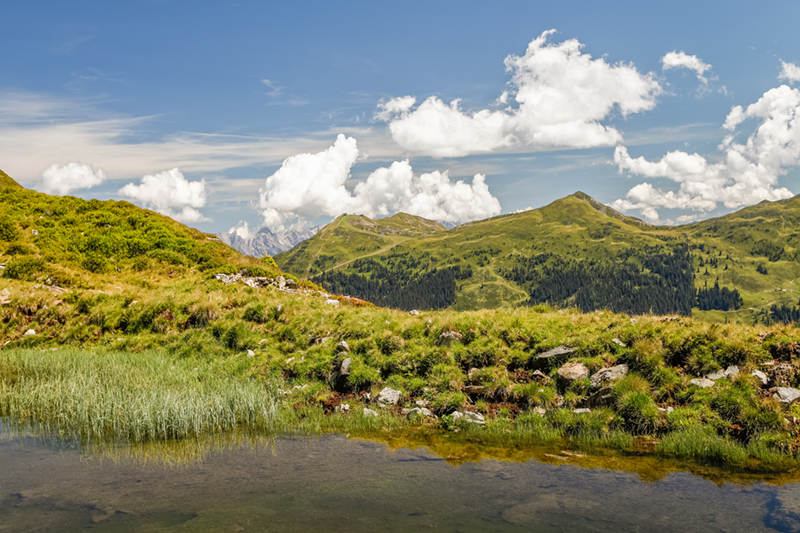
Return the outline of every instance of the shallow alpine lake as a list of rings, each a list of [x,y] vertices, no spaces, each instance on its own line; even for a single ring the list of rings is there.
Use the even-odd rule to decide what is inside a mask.
[[[267,439],[239,439],[221,438],[131,447],[86,446],[67,441],[37,439],[5,431],[0,439],[0,531],[103,531],[126,532],[216,531],[227,532],[254,531],[406,531],[435,530],[471,532],[651,531],[700,532],[800,531],[800,484],[753,480],[726,481],[720,475],[703,477],[686,471],[661,472],[654,476],[606,468],[579,466],[580,456],[545,454],[549,462],[440,457],[425,446],[407,447],[336,435]]]

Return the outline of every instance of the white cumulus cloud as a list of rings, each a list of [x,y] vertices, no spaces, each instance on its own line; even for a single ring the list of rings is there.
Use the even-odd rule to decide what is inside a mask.
[[[104,171],[99,168],[95,171],[92,165],[85,165],[75,162],[71,162],[66,165],[53,164],[45,170],[42,176],[39,188],[42,192],[49,194],[66,195],[75,190],[81,189],[90,188],[103,182],[107,177]]]
[[[266,226],[277,231],[281,230],[285,221],[299,217],[336,216],[342,213],[359,213],[370,217],[385,216],[399,211],[439,221],[456,222],[475,220],[499,214],[501,209],[499,201],[490,193],[484,177],[481,173],[474,176],[471,184],[450,179],[448,172],[414,173],[408,160],[395,162],[388,167],[378,168],[350,191],[344,186],[360,155],[355,138],[339,135],[332,146],[322,152],[300,154],[287,158],[279,170],[267,178],[265,185],[260,191],[259,207]]]
[[[694,55],[688,55],[682,51],[678,52],[674,51],[668,53],[661,59],[663,70],[681,68],[685,68],[695,72],[698,80],[704,85],[708,85],[709,80],[703,74],[713,67],[709,64],[705,63],[701,59]]]
[[[153,175],[147,175],[143,177],[139,185],[130,183],[121,188],[118,192],[121,196],[143,203],[149,208],[184,223],[192,223],[208,221],[197,209],[205,206],[207,200],[204,180],[191,182],[176,168]]]
[[[728,135],[720,146],[721,154],[713,162],[701,155],[677,151],[669,152],[658,161],[650,161],[642,157],[632,158],[624,146],[616,147],[614,161],[621,171],[648,178],[665,178],[679,184],[678,191],[666,191],[646,182],[638,184],[628,192],[625,199],[620,199],[611,204],[615,208],[625,210],[638,210],[651,221],[659,221],[659,208],[675,208],[706,213],[716,208],[719,202],[729,208],[735,208],[765,200],[773,201],[794,196],[787,188],[778,186],[779,178],[800,163],[800,90],[783,85],[765,92],[760,99],[746,108],[734,106],[728,116],[723,126],[731,132],[748,119],[760,120],[759,125],[743,144],[737,143],[733,134]]]
[[[781,61],[782,65],[782,69],[778,79],[784,79],[789,81],[800,82],[800,67],[792,63]]]
[[[630,63],[609,64],[604,58],[593,59],[591,55],[582,52],[583,45],[574,38],[557,44],[548,42],[548,37],[556,30],[548,30],[532,41],[523,56],[509,55],[505,60],[506,69],[511,75],[510,87],[497,99],[500,104],[513,103],[504,109],[484,109],[473,112],[462,111],[459,99],[446,103],[436,96],[429,97],[415,108],[416,100],[410,96],[395,98],[379,104],[375,117],[387,122],[394,141],[410,152],[437,157],[456,157],[519,147],[530,149],[580,148],[614,145],[623,139],[618,129],[600,123],[616,109],[622,116],[652,109],[656,104],[656,97],[663,92],[653,73],[642,74]]]
[[[254,238],[255,234],[250,230],[248,222],[244,221],[240,221],[238,225],[230,228],[228,232],[230,234],[235,234],[241,238],[246,240],[250,240]]]

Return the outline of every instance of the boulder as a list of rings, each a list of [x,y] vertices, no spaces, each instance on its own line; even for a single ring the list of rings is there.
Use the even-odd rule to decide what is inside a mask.
[[[459,332],[452,330],[448,330],[441,333],[440,335],[434,343],[437,346],[450,346],[453,341],[458,340],[462,340],[463,336]]]
[[[396,405],[400,400],[402,396],[402,392],[397,390],[387,387],[382,390],[378,394],[375,399],[378,405],[382,407]]]
[[[365,407],[363,410],[363,415],[367,417],[375,417],[379,416],[377,412],[371,409]]]
[[[350,367],[352,363],[352,358],[348,357],[343,359],[338,368],[334,374],[334,389],[339,392],[345,392],[348,387],[348,379],[350,375]]]
[[[437,418],[430,410],[424,407],[417,407],[410,409],[407,414],[407,418],[411,420],[419,417],[424,418]]]
[[[703,388],[714,387],[714,381],[704,378],[696,378],[689,381],[689,384]]]
[[[574,348],[562,345],[537,355],[538,359],[565,358],[578,351]]]
[[[276,285],[277,283],[278,288],[284,288],[286,285],[286,279],[282,276],[277,276],[275,279]]]
[[[768,376],[763,372],[758,370],[754,370],[751,374],[757,378],[761,386],[765,386],[768,384],[769,380]]]
[[[590,375],[589,369],[582,363],[573,361],[565,364],[558,369],[557,373],[559,380],[565,386],[577,380],[588,378]]]
[[[791,404],[797,400],[800,396],[800,390],[795,388],[787,387],[772,387],[769,391],[772,395],[772,397],[776,399],[781,403],[787,405]]]
[[[740,371],[739,367],[735,365],[731,365],[725,370],[724,374],[728,379],[732,379],[737,375],[738,375]]]
[[[591,376],[591,387],[594,389],[599,389],[610,383],[618,380],[625,376],[628,373],[629,369],[628,365],[624,364],[620,364],[612,367],[603,369]]]

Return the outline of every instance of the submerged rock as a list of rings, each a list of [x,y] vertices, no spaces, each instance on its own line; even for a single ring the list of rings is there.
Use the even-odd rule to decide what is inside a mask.
[[[629,366],[625,364],[621,364],[612,367],[603,369],[591,376],[591,387],[594,389],[598,389],[603,387],[607,384],[618,380],[625,376],[629,371]]]
[[[402,392],[397,390],[387,387],[382,390],[378,394],[375,399],[379,406],[383,407],[396,405],[400,400],[402,396]]]

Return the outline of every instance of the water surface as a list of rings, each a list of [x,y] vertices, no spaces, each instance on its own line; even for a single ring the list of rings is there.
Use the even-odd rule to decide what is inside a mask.
[[[279,438],[264,446],[234,445],[225,450],[201,454],[183,465],[173,466],[144,455],[120,453],[116,460],[95,458],[66,443],[47,443],[24,436],[0,439],[0,532],[21,531],[170,531],[335,531],[417,531],[430,529],[467,532],[644,531],[686,532],[711,531],[739,532],[772,531],[800,532],[800,485],[714,483],[686,472],[669,473],[655,481],[644,481],[638,474],[604,469],[589,469],[567,464],[546,464],[531,460],[523,463],[486,460],[453,465],[424,448],[391,450],[386,444],[333,435],[309,438]]]

